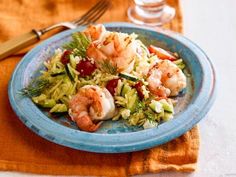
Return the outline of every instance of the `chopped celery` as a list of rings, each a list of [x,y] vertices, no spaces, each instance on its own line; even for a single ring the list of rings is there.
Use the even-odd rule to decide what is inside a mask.
[[[55,106],[56,105],[56,101],[53,99],[46,99],[43,103],[39,104],[43,107],[46,108],[51,108]]]
[[[69,56],[70,60],[70,64],[72,68],[76,69],[76,60],[74,56],[72,55]]]
[[[66,64],[68,65],[65,65],[66,72],[71,81],[74,81],[75,74],[74,74],[70,65],[71,64]]]
[[[125,94],[129,92],[132,88],[127,84],[124,84],[121,90],[121,95],[124,96],[125,96]]]
[[[126,79],[134,82],[138,81],[138,78],[137,77],[127,73],[119,73],[119,76]]]
[[[41,94],[41,95],[36,97],[32,97],[33,102],[45,108],[51,108],[56,105],[56,101],[53,99],[48,99],[46,95],[45,94]]]
[[[161,113],[163,109],[163,107],[161,103],[155,100],[152,100],[150,104],[149,105],[149,106],[153,111],[157,113]]]
[[[37,104],[39,104],[48,98],[47,97],[45,94],[41,94],[41,95],[34,97],[32,97],[33,102]]]
[[[163,109],[164,107],[165,112],[174,113],[174,109],[172,104],[169,103],[164,99],[158,101],[162,104]]]
[[[171,113],[169,113],[165,112],[163,118],[164,121],[167,121],[173,118],[173,114]]]
[[[135,89],[131,89],[126,95],[128,97],[126,97],[128,101],[127,104],[127,108],[133,113],[136,109],[138,105],[139,99],[138,94],[137,96],[137,91]]]
[[[67,112],[67,106],[64,104],[56,104],[55,106],[50,109],[50,113],[58,113]]]

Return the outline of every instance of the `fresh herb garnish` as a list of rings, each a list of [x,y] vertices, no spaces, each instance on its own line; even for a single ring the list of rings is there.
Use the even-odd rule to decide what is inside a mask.
[[[118,70],[117,72],[117,66],[112,65],[112,63],[108,60],[106,60],[101,63],[101,68],[103,71],[114,75],[117,74]]]
[[[38,96],[42,93],[45,88],[49,86],[49,80],[42,78],[38,77],[40,78],[37,78],[31,81],[29,85],[21,90],[21,93],[26,96],[31,97]]]
[[[68,50],[71,50],[74,55],[77,56],[82,56],[80,57],[85,58],[86,56],[86,51],[88,47],[91,42],[91,41],[85,34],[81,32],[77,32],[77,33],[72,34],[72,41],[71,41],[68,43],[64,45],[64,48]]]

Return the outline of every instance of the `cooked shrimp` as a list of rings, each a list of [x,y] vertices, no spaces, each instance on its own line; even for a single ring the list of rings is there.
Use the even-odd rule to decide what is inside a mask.
[[[73,121],[75,121],[80,129],[84,131],[93,132],[97,130],[101,124],[101,122],[97,124],[96,124],[92,121],[97,120],[97,121],[106,120],[114,116],[115,112],[115,106],[113,98],[109,91],[105,88],[103,89],[97,86],[88,85],[79,89],[78,93],[70,100],[69,105],[70,111],[70,115]]]
[[[97,43],[101,42],[101,41],[106,33],[109,33],[102,24],[97,24],[99,25],[91,25],[84,31],[85,35],[91,39],[93,43]]]
[[[174,96],[178,95],[179,92],[186,87],[186,77],[182,71],[182,70],[178,68],[175,64],[168,60],[163,60],[161,61],[160,61],[150,69],[147,80],[149,84],[149,87],[150,91],[157,95],[161,97]]]
[[[162,72],[154,67],[150,69],[147,80],[148,84],[148,87],[151,92],[156,95],[160,97],[164,97],[167,98],[170,94],[171,93],[170,89],[164,87],[162,84],[161,80],[162,76]]]
[[[108,32],[102,37],[104,37],[99,44],[97,43],[93,43],[88,47],[87,52],[86,51],[88,57],[92,58],[99,63],[104,62],[102,61],[109,60],[114,66],[118,67],[118,71],[132,72],[130,71],[133,70],[134,62],[135,57],[139,56],[138,52],[137,52],[140,47],[140,43],[136,41],[133,37],[127,34],[115,32]]]

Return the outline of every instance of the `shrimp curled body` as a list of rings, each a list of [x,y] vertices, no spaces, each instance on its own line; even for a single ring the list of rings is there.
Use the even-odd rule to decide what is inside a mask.
[[[131,72],[133,70],[134,64],[134,58],[139,56],[137,53],[138,50],[140,50],[140,43],[132,37],[130,35],[122,33],[106,31],[103,25],[97,25],[95,26],[90,26],[90,28],[85,31],[86,35],[92,38],[92,42],[88,48],[86,53],[88,57],[93,58],[96,62],[98,64],[103,62],[107,60],[111,62],[112,65],[116,66],[119,72],[123,71],[127,72]]]
[[[148,85],[148,86],[151,92],[161,97],[176,96],[177,96],[180,91],[186,87],[186,77],[180,68],[178,68],[175,64],[168,60],[161,60],[156,63],[149,71],[148,78],[147,77]]]
[[[114,116],[115,112],[115,106],[114,101],[112,96],[106,88],[103,89],[97,86],[89,85],[88,85],[79,89],[78,93],[73,97],[72,98],[69,103],[70,112],[69,113],[73,121],[75,121],[77,125],[80,129],[84,131],[93,132],[97,130],[101,124],[102,122],[95,124],[94,121],[97,121],[106,120]]]

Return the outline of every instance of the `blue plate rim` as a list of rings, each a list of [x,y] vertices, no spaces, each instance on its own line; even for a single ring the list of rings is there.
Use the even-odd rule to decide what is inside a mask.
[[[162,30],[156,31],[150,28],[142,27],[128,23],[123,23],[118,22],[114,23],[106,23],[105,26],[110,27],[119,27],[138,28],[154,32],[158,32],[171,38],[180,41],[191,49],[198,51],[197,55],[200,55],[201,63],[202,67],[205,72],[210,74],[204,77],[212,78],[209,80],[212,82],[204,82],[204,84],[207,84],[206,88],[211,89],[206,92],[200,93],[201,98],[206,97],[209,99],[204,100],[204,104],[198,102],[199,97],[195,100],[198,104],[195,103],[191,105],[189,105],[188,110],[184,111],[169,123],[167,124],[160,125],[158,129],[167,130],[170,130],[165,132],[165,134],[157,135],[157,129],[151,129],[140,131],[141,132],[126,133],[127,137],[132,136],[132,139],[128,138],[124,144],[109,144],[109,142],[114,142],[114,140],[122,140],[122,134],[102,134],[82,132],[77,130],[73,130],[58,124],[56,127],[65,130],[71,136],[56,135],[52,135],[56,138],[50,138],[50,136],[45,136],[45,132],[41,131],[47,131],[47,135],[54,134],[51,131],[43,129],[39,131],[36,129],[32,129],[32,126],[39,126],[34,122],[30,122],[26,120],[27,116],[20,110],[15,101],[14,97],[13,82],[19,69],[24,61],[28,58],[32,57],[39,50],[43,47],[75,31],[82,30],[84,27],[79,28],[75,30],[68,30],[58,34],[46,40],[27,53],[22,60],[17,66],[11,78],[8,90],[9,95],[9,99],[13,109],[19,117],[22,122],[33,131],[44,138],[55,143],[77,149],[89,151],[94,152],[103,152],[110,153],[127,152],[140,150],[152,147],[166,142],[178,137],[191,128],[203,118],[209,110],[215,99],[216,91],[215,86],[216,84],[215,71],[212,63],[205,53],[202,50],[202,49],[185,37],[175,32],[172,32],[168,30]],[[190,112],[198,113],[199,114],[193,116],[193,118],[188,120],[182,127],[181,125],[180,117],[183,116],[186,118]],[[148,135],[152,135],[152,137],[141,141],[137,141],[142,134]],[[78,139],[78,131],[80,137],[83,136],[83,139],[80,141],[75,141],[69,140],[66,138],[77,137]],[[92,143],[98,138],[107,138],[100,142]],[[82,140],[84,140],[91,140],[88,142]],[[49,123],[52,120],[48,119]],[[108,140],[115,139],[112,141]],[[200,115],[199,110],[201,110]],[[208,78],[204,78],[205,80]]]

